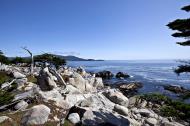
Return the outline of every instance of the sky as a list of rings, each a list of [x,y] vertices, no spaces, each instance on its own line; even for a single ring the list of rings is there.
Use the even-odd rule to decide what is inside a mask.
[[[29,56],[21,47],[26,47],[31,50],[35,54],[39,54],[47,52],[63,55],[73,55],[84,58],[89,58],[111,60],[126,60],[149,59],[183,59],[190,58],[190,47],[181,47],[174,42],[182,40],[180,39],[174,38],[170,35],[175,31],[170,30],[166,25],[173,20],[180,18],[190,18],[190,13],[180,10],[181,7],[190,4],[190,0],[0,0],[0,49],[8,56]]]

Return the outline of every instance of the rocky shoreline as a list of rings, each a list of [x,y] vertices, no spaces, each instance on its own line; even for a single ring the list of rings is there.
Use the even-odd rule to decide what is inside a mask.
[[[34,67],[34,75],[30,75],[30,71],[29,67],[23,67],[0,64],[0,72],[2,77],[6,78],[6,82],[1,83],[0,103],[0,125],[19,125],[23,126],[32,125],[71,126],[75,125],[94,126],[168,126],[182,126],[190,124],[189,116],[190,114],[190,105],[188,105],[171,100],[164,96],[158,94],[144,95],[136,95],[133,93],[143,86],[141,83],[118,84],[116,87],[111,87],[104,84],[102,79],[113,77],[112,73],[106,72],[102,72],[94,74],[87,73],[84,69],[80,67],[76,69],[72,68],[63,67],[57,70],[53,69],[50,67]],[[177,117],[170,115],[171,111],[170,112],[172,106],[180,115]],[[131,76],[123,73],[118,73],[116,78],[126,78]]]

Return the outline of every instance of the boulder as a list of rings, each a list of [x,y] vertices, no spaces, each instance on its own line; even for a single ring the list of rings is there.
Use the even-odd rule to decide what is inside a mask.
[[[74,86],[78,89],[83,92],[86,90],[86,86],[85,88],[86,83],[85,79],[79,74],[78,73],[74,73],[73,76],[73,78],[69,78],[69,83]]]
[[[104,86],[102,79],[103,78],[97,77],[96,77],[94,82],[93,85],[95,87],[98,89],[101,88],[105,87]]]
[[[94,94],[91,96],[81,101],[78,105],[78,106],[83,107],[89,107],[94,110],[103,109],[107,109],[111,110],[113,109],[115,104],[113,103],[109,100],[100,92],[101,93],[95,94]]]
[[[177,93],[190,93],[190,90],[188,90],[178,85],[168,85],[164,86],[165,91],[166,90],[170,90],[169,91],[179,94]]]
[[[129,78],[130,77],[127,73],[119,72],[116,74],[116,78]]]
[[[142,84],[137,82],[132,82],[134,83],[124,84],[120,84],[119,87],[120,91],[121,90],[134,91],[140,88],[142,88]]]
[[[80,122],[80,118],[78,114],[79,113],[71,113],[70,115],[69,113],[68,119],[71,123],[76,124]]]
[[[149,117],[152,113],[153,114],[150,110],[146,109],[138,109],[138,113],[139,113],[143,116]]]
[[[81,118],[82,122],[82,125],[95,126],[100,126],[104,125],[113,126],[129,126],[130,124],[129,120],[126,118],[125,118],[122,116],[115,114],[113,114],[113,113],[106,110],[102,110],[98,111],[87,110],[83,115],[82,120]]]
[[[82,92],[80,90],[75,87],[71,85],[66,85],[65,89],[61,90],[61,93],[66,94],[80,94]]]
[[[111,101],[116,104],[118,104],[123,106],[128,107],[129,102],[128,98],[124,96],[121,92],[114,90],[110,90],[107,92],[102,93]]]
[[[110,79],[114,76],[113,73],[112,73],[109,71],[102,71],[95,74],[96,77],[100,77],[104,79]]]
[[[65,101],[71,106],[73,106],[82,101],[90,97],[92,94],[67,94],[65,98]]]
[[[145,120],[147,124],[148,123],[150,126],[156,126],[158,122],[157,119],[153,118],[149,118]]]
[[[28,79],[27,78],[24,78],[20,79],[16,79],[15,82],[17,85],[17,89],[22,89],[22,86],[23,88],[26,83],[27,83]]]
[[[15,72],[12,72],[13,77],[17,79],[25,78],[27,76],[17,71],[13,71]]]
[[[125,107],[117,104],[114,106],[114,111],[115,111],[122,115],[127,116],[128,116],[128,111],[129,113],[128,108]]]
[[[11,122],[14,121],[12,119],[7,116],[0,116],[0,124],[7,120]]]
[[[24,126],[31,125],[41,125],[45,123],[46,122],[47,122],[49,114],[50,114],[50,110],[47,106],[40,104],[42,105],[38,105],[33,107],[29,110],[24,115],[21,120],[21,124]]]
[[[18,110],[23,110],[27,108],[28,107],[28,103],[23,100],[21,101],[14,106],[15,109]]]
[[[2,64],[0,62],[0,71],[4,71],[8,72],[9,70],[9,69],[8,65]]]
[[[38,84],[41,89],[41,90],[45,91],[49,91],[56,87],[57,87],[57,85],[55,81],[55,77],[50,73],[48,67],[47,67],[43,69],[42,69],[39,74],[37,81],[38,81]]]
[[[50,103],[52,103],[56,106],[66,109],[69,109],[71,107],[60,93],[58,90],[54,89],[50,91],[41,91],[37,92],[38,96],[38,98],[44,101],[45,102],[53,101]]]

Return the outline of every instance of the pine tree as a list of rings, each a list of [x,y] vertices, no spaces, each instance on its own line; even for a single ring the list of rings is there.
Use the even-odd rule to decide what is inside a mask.
[[[178,42],[176,43],[182,46],[190,46],[190,18],[186,18],[188,19],[177,19],[172,22],[168,22],[170,23],[167,25],[170,29],[177,31],[171,35],[174,37],[183,38],[186,40],[182,42]],[[185,61],[183,62],[184,64],[177,67],[179,68],[175,69],[176,74],[177,73],[178,74],[186,72],[190,72],[190,61]],[[187,12],[190,12],[190,5],[186,6],[184,6],[184,7],[180,9],[183,10]]]

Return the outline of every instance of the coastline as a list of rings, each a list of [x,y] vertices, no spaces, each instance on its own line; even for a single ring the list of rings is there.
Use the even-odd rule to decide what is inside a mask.
[[[55,70],[50,67],[41,68],[39,67],[35,67],[34,72],[35,73],[33,77],[29,77],[29,67],[8,66],[1,63],[0,70],[8,75],[9,73],[17,86],[12,89],[8,83],[2,83],[3,90],[10,90],[14,95],[7,103],[0,107],[3,112],[0,117],[0,118],[5,116],[9,121],[4,123],[16,123],[13,121],[15,117],[20,118],[21,122],[16,122],[23,125],[40,124],[48,124],[48,123],[63,125],[66,123],[77,125],[99,125],[108,124],[117,126],[118,124],[122,126],[131,125],[141,126],[142,125],[166,125],[181,126],[190,124],[188,115],[180,115],[177,117],[172,113],[166,114],[167,112],[173,112],[166,107],[170,106],[177,111],[181,111],[181,113],[188,110],[189,105],[178,101],[172,100],[160,94],[149,94],[141,95],[134,93],[144,86],[140,83],[123,83],[117,87],[113,87],[103,82],[102,78],[113,77],[114,75],[108,71],[106,72],[93,74],[86,72],[84,68],[80,67],[77,68],[65,67]],[[117,74],[117,78],[131,78],[126,74],[121,73]],[[175,106],[176,102],[182,106],[188,106],[185,111],[180,108]],[[25,114],[20,117],[16,116],[17,114],[21,114],[22,110]],[[9,116],[9,113],[15,113],[15,116]],[[40,121],[36,121],[40,118]]]

